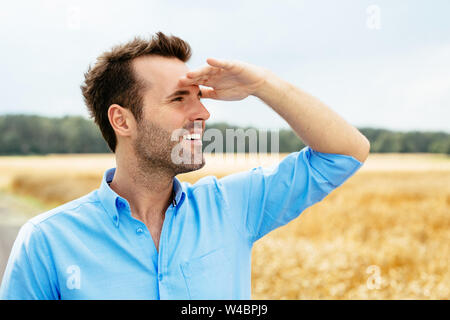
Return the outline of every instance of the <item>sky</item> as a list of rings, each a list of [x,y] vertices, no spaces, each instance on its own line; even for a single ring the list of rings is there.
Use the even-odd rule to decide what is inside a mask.
[[[404,131],[450,131],[450,0],[404,0],[388,1],[320,0],[176,1],[172,0],[148,1],[79,1],[29,1],[3,1],[0,10],[0,87],[0,114],[35,114],[54,117],[69,115],[80,115],[88,118],[88,113],[82,99],[80,88],[84,73],[101,53],[117,44],[126,42],[135,36],[148,37],[158,31],[178,36],[190,43],[194,52],[187,66],[192,70],[205,65],[208,57],[243,61],[267,68],[279,76],[320,99],[351,124],[359,128],[368,127]],[[204,104],[211,114],[208,123],[224,121],[237,125],[271,129],[289,127],[286,121],[255,96],[240,101],[227,102],[205,99]]]

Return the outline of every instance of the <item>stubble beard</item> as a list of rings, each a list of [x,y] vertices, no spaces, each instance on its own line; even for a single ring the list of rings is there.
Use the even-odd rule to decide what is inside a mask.
[[[173,176],[201,169],[205,164],[205,160],[201,148],[197,149],[201,154],[199,158],[197,154],[194,158],[194,152],[189,148],[183,148],[182,152],[187,152],[191,159],[190,163],[184,163],[176,164],[172,159],[172,149],[181,142],[177,141],[172,141],[171,138],[172,133],[149,121],[141,120],[138,124],[138,132],[136,140],[133,143],[133,147],[139,168],[140,172],[165,173]],[[201,161],[193,161],[201,158]]]

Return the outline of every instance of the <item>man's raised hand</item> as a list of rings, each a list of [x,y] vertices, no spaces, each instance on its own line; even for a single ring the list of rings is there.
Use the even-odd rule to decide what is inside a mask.
[[[207,58],[208,65],[189,72],[183,77],[179,79],[180,86],[199,85],[207,87],[201,88],[202,98],[207,98],[230,101],[241,100],[250,95],[255,95],[263,87],[269,72],[263,68],[239,61],[220,60],[213,58]]]

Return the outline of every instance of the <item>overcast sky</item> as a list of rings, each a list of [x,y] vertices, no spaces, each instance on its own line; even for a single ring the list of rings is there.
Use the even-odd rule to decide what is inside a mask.
[[[178,36],[189,42],[194,54],[188,64],[191,70],[204,65],[207,57],[241,60],[268,68],[283,78],[316,96],[356,127],[372,127],[399,130],[442,130],[450,133],[450,0],[405,0],[387,1],[344,0],[210,1],[132,1],[62,1],[58,0],[34,1],[4,1],[0,9],[0,67],[1,73],[0,114],[23,113],[51,116],[78,115],[88,116],[79,87],[83,80],[83,74],[100,53],[114,45],[129,40],[136,35],[147,37],[158,31]],[[289,127],[284,120],[258,99],[251,97],[238,102],[203,101],[211,114],[210,122],[225,121],[239,125],[251,125],[262,128]]]

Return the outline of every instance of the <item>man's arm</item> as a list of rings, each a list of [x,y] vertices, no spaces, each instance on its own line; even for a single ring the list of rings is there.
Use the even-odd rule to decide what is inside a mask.
[[[276,76],[275,74],[266,69],[238,61],[219,60],[210,58],[206,60],[209,65],[194,71],[187,73],[186,77],[180,79],[180,85],[201,85],[210,87],[202,90],[202,97],[223,100],[240,100],[250,95],[258,97],[276,111],[280,116],[284,118],[300,138],[309,146],[318,152],[348,155],[353,157],[362,162],[366,161],[370,148],[370,144],[366,137],[318,99]]]
[[[252,243],[274,229],[284,225],[295,218],[307,208],[320,201],[335,189],[341,185],[361,167],[369,151],[369,145],[367,139],[351,126],[316,99],[277,77],[268,70],[244,62],[207,59],[209,65],[188,73],[180,79],[180,86],[201,85],[208,87],[201,89],[203,97],[221,100],[240,100],[250,95],[257,96],[270,106],[286,120],[300,137],[309,145],[301,150],[290,154],[277,165],[271,168],[256,167],[251,170],[232,174],[215,181],[225,205],[225,213],[229,215],[239,234]]]
[[[283,117],[302,140],[313,149],[320,152],[327,153],[340,154],[352,156],[361,162],[365,161],[369,154],[370,146],[368,139],[336,113],[315,97],[305,92],[291,84],[281,79],[269,71],[269,75],[265,77],[265,81],[253,94],[267,104],[282,117]]]
[[[28,221],[20,229],[10,254],[0,288],[0,300],[38,300],[59,299],[59,291],[57,288],[57,278],[53,267],[48,264],[51,254],[48,250],[47,243],[39,227],[35,226],[32,222]]]
[[[307,208],[324,199],[327,195],[340,186],[356,172],[363,164],[351,156],[338,154],[321,153],[306,146],[302,150],[289,154],[280,163],[273,167],[266,168],[259,166],[248,171],[234,173],[217,180],[217,187],[225,205],[225,213],[229,215],[238,232],[252,243],[271,231],[286,224],[296,218]]]

